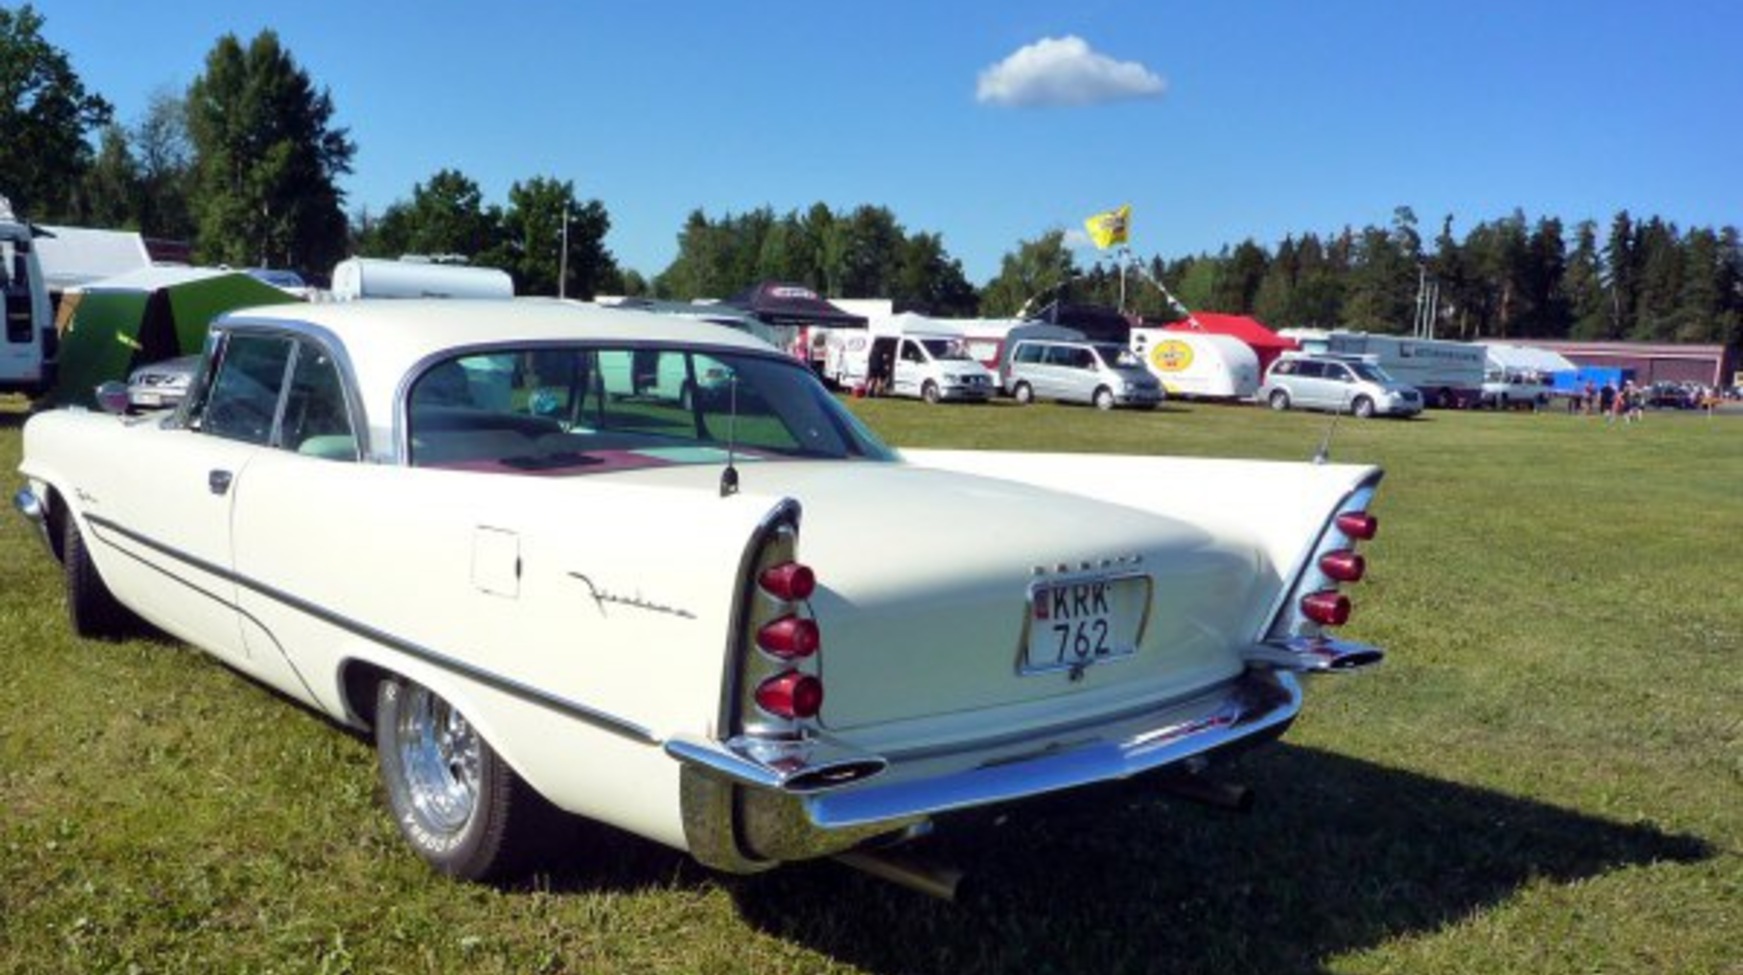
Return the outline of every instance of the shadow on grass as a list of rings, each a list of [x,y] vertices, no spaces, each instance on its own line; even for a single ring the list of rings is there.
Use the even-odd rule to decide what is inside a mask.
[[[1059,801],[927,839],[927,852],[966,869],[972,882],[957,905],[939,903],[825,862],[732,882],[741,914],[757,927],[871,971],[1318,972],[1331,957],[1409,933],[1428,932],[1501,901],[1534,879],[1565,883],[1652,861],[1694,861],[1713,855],[1705,841],[1586,815],[1315,750],[1280,745],[1246,757],[1226,774],[1260,787],[1258,807],[1244,815],[1209,810],[1132,787]]]

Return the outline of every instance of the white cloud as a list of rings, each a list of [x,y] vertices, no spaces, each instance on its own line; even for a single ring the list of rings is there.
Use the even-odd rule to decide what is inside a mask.
[[[1018,107],[1086,105],[1128,99],[1160,97],[1166,90],[1166,81],[1140,63],[1117,61],[1093,50],[1084,40],[1073,35],[1060,38],[1046,38],[1021,48],[1003,60],[979,73],[976,96],[978,102]]]

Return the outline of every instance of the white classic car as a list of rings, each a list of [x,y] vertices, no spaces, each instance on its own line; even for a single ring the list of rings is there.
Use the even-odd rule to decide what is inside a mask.
[[[1328,636],[1350,613],[1342,585],[1361,579],[1378,471],[1365,466],[1077,455],[890,450],[828,394],[808,369],[755,338],[718,326],[560,301],[304,304],[233,312],[214,323],[188,395],[177,410],[141,416],[65,408],[27,422],[18,503],[64,566],[71,625],[83,636],[123,635],[141,619],[343,724],[373,729],[389,805],[409,843],[438,870],[474,879],[525,869],[551,808],[617,825],[726,871],[746,872],[916,836],[942,815],[1154,772],[1201,768],[1214,753],[1279,736],[1303,703],[1296,674],[1354,669],[1378,661],[1379,650]],[[681,374],[710,396],[642,395],[610,376]],[[98,391],[106,407],[125,407],[125,387]]]

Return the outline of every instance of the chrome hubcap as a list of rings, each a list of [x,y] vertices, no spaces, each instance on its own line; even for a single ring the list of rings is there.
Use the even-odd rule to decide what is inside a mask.
[[[408,685],[395,729],[396,744],[407,787],[411,810],[427,830],[451,834],[464,829],[476,810],[480,776],[480,741],[469,723],[459,711],[423,687]]]

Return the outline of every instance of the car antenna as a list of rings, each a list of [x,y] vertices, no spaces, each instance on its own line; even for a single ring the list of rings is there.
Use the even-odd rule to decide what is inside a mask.
[[[1319,465],[1327,463],[1330,459],[1330,447],[1340,418],[1344,413],[1341,405],[1333,411],[1333,412],[1318,449],[1312,459],[1312,463]]]
[[[733,370],[729,382],[729,407],[727,449],[727,458],[726,465],[721,474],[720,485],[720,495],[723,499],[739,492],[739,476],[734,463],[736,434],[737,402],[736,394],[738,382],[737,371]]]

